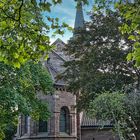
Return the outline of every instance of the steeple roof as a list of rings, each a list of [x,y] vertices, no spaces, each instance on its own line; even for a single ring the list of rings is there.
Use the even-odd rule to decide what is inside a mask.
[[[84,19],[82,7],[82,3],[80,2],[79,4],[77,1],[77,6],[76,15],[75,22],[74,29],[84,28]]]

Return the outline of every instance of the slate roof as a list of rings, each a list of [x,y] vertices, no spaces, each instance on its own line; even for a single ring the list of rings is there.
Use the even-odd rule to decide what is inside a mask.
[[[109,128],[107,127],[113,127],[113,126],[110,121],[97,120],[96,118],[91,118],[86,114],[88,113],[84,112],[82,118],[81,127],[100,127],[107,128],[105,127]]]
[[[67,45],[59,38],[58,38],[50,45],[54,45],[58,43],[62,43],[63,45]]]
[[[58,80],[57,77],[60,73],[50,64],[47,63],[45,64],[48,70],[51,75],[51,77],[53,81],[54,84],[56,85],[60,85],[61,86],[65,85],[65,83],[63,79]]]
[[[63,64],[65,61],[66,61],[64,57],[57,52],[57,50],[52,50],[51,52],[51,56],[48,60],[48,61],[45,62],[45,66],[46,66],[48,70],[51,75],[53,81],[55,85],[57,85],[64,86],[65,84],[64,80],[62,79],[58,79],[57,76],[61,74],[61,71],[62,73],[64,69],[63,66],[59,65],[58,67],[58,65],[56,66],[58,59],[60,62],[61,60]],[[62,40],[58,38],[52,45],[57,45],[57,43],[60,43],[64,45],[65,47],[65,44]],[[50,63],[51,58],[52,59],[55,59],[56,63]]]

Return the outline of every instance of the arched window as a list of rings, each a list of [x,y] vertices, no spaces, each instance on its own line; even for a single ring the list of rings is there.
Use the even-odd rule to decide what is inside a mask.
[[[60,123],[59,124],[60,132],[64,132],[69,134],[70,132],[70,122],[69,111],[67,107],[62,107],[60,111]]]
[[[48,130],[48,125],[47,121],[44,121],[40,119],[39,122],[39,132],[47,132]]]

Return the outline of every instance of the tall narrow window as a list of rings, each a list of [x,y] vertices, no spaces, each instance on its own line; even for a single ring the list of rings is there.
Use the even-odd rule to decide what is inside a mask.
[[[25,134],[28,133],[28,115],[24,116],[24,132]]]
[[[48,125],[47,121],[39,120],[39,132],[47,132],[48,130]]]
[[[60,123],[59,124],[60,128],[60,132],[64,132],[69,134],[70,132],[70,124],[69,111],[67,107],[62,107],[60,111]]]

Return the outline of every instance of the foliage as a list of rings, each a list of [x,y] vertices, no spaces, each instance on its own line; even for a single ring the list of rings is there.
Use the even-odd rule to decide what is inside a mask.
[[[5,136],[4,140],[13,140],[13,137],[16,133],[17,127],[14,125],[10,124],[9,127],[8,125],[4,132]]]
[[[128,38],[133,42],[133,49],[131,53],[129,53],[128,58],[127,56],[128,60],[133,60],[137,63],[135,63],[136,66],[140,66],[140,25],[139,27],[140,23],[140,4],[137,0],[133,3],[131,3],[118,5],[118,8],[122,15],[125,19],[126,22],[124,23],[120,29],[123,34],[126,33],[130,34]]]
[[[122,34],[128,33],[129,34],[128,39],[132,41],[130,42],[133,42],[133,47],[132,52],[129,53],[127,58],[128,60],[132,60],[134,61],[136,66],[140,66],[140,33],[140,9],[140,4],[139,0],[129,1],[120,0],[119,2],[115,0],[113,1],[105,0],[101,0],[97,1],[97,0],[95,1],[96,5],[96,10],[102,9],[106,9],[107,10],[109,8],[113,8],[110,6],[114,6],[114,9],[119,11],[120,13],[123,17],[125,22],[124,22],[120,28]]]
[[[45,119],[48,117],[49,113],[47,109],[47,104],[39,100],[36,93],[41,91],[46,94],[52,92],[52,82],[48,74],[44,68],[39,64],[33,64],[33,62],[37,62],[43,59],[47,59],[49,51],[51,50],[50,42],[48,34],[50,30],[54,30],[54,34],[64,34],[64,28],[72,29],[65,23],[59,24],[59,19],[48,16],[51,11],[51,7],[62,2],[62,0],[52,0],[48,1],[44,0],[0,0],[0,62],[0,122],[0,139],[4,138],[4,133],[8,127],[17,123],[17,116],[21,113],[30,115],[37,120],[39,117]],[[45,11],[47,13],[46,22],[43,16]],[[78,0],[78,3],[82,1],[86,4],[86,0]],[[32,61],[32,63],[28,62]]]
[[[93,114],[96,114],[97,119],[108,120],[112,120],[113,116],[115,120],[118,120],[116,119],[115,119],[116,118],[123,118],[121,117],[125,116],[125,112],[124,101],[125,95],[121,93],[115,93],[117,92],[112,93],[108,92],[105,92],[103,93],[96,98],[92,103],[91,101],[90,108],[91,112],[93,112]],[[102,114],[102,118],[100,115],[97,114]],[[106,111],[107,110],[109,111]]]
[[[127,107],[127,111],[131,117],[131,126],[133,126],[133,130],[132,132],[134,133],[137,140],[140,140],[140,132],[139,134],[140,130],[140,91],[138,88],[136,91],[136,87],[132,87],[135,88],[132,92],[129,93],[127,97],[126,102],[125,102]]]
[[[64,33],[63,28],[67,28],[68,26],[69,25],[63,23],[62,25],[59,25],[59,19],[57,18],[52,18],[49,16],[47,16],[47,22],[46,24],[43,18],[43,12],[50,12],[51,10],[51,6],[57,4],[61,2],[61,0],[56,0],[58,1],[53,0],[50,2],[43,0],[38,1],[34,0],[1,0],[0,3],[0,56],[0,61],[18,68],[23,64],[29,60],[38,61],[42,58],[47,58],[48,53],[51,48],[48,34],[51,28],[52,29],[53,29],[55,33],[63,34]]]
[[[44,94],[47,94],[53,92],[51,79],[47,71],[43,68],[41,64],[34,64],[30,62],[23,66],[19,69],[15,69],[12,67],[3,63],[0,63],[0,113],[0,128],[1,132],[0,135],[2,135],[6,128],[10,125],[11,127],[12,123],[14,126],[17,122],[17,118],[20,113],[31,115],[34,119],[39,119],[39,117],[46,119],[48,118],[49,114],[48,108],[47,107],[47,103],[41,102],[37,95],[38,91],[43,91]],[[3,136],[2,136],[0,137],[2,140]]]
[[[95,117],[96,117],[97,120],[103,120],[107,121],[110,120],[112,125],[114,125],[116,133],[117,134],[119,135],[120,140],[125,140],[126,138],[123,133],[125,130],[129,131],[132,130],[128,127],[130,127],[126,121],[129,119],[129,116],[126,111],[125,100],[125,94],[124,94],[117,92],[112,93],[106,92],[104,92],[104,93],[98,96],[95,100],[90,103],[89,110],[88,112],[90,116]],[[128,140],[128,137],[127,138]]]
[[[140,99],[139,90],[135,92],[134,89],[132,92],[125,94],[120,92],[116,92],[112,93],[106,92],[98,96],[95,100],[91,101],[87,112],[88,112],[91,117],[96,117],[97,119],[106,120],[110,120],[114,126],[115,127],[114,131],[115,130],[119,136],[120,139],[123,140],[128,139],[126,140],[131,140],[132,133],[134,133],[136,137],[137,140],[139,140],[140,136],[139,134],[140,126],[139,128],[140,121],[139,123],[140,117],[139,115],[140,111],[139,107],[140,105],[139,103]]]
[[[114,12],[108,9],[107,13],[105,14],[101,11],[96,11],[95,13],[91,13],[91,21],[86,24],[86,28],[78,31],[70,41],[66,49],[66,52],[71,55],[71,60],[65,63],[66,68],[67,68],[64,74],[67,81],[70,85],[69,87],[74,93],[78,93],[78,105],[79,109],[89,109],[89,112],[94,113],[101,119],[107,119],[112,120],[116,119],[115,125],[115,129],[119,136],[128,139],[128,134],[134,130],[134,132],[138,138],[140,137],[138,134],[140,129],[139,128],[139,117],[138,112],[139,108],[138,99],[136,104],[132,106],[134,102],[131,97],[124,94],[119,93],[118,91],[124,93],[126,88],[133,83],[137,82],[137,89],[139,86],[139,69],[134,66],[134,61],[127,62],[126,58],[128,54],[131,50],[133,43],[128,38],[129,36],[126,32],[123,36],[119,29],[125,22],[124,18],[118,12],[114,11]],[[133,115],[134,106],[137,107],[137,115]],[[136,126],[137,130],[130,126],[133,122]],[[127,99],[127,103],[123,101]],[[111,111],[111,110],[113,110],[113,115]],[[128,120],[131,118],[133,120]]]
[[[125,86],[135,81],[135,79],[139,77],[139,71],[133,68],[133,64],[126,62],[126,57],[129,51],[129,49],[125,46],[131,47],[131,42],[127,38],[127,34],[124,39],[119,31],[118,27],[121,25],[121,17],[118,16],[118,13],[110,11],[107,16],[99,12],[91,14],[91,21],[85,25],[87,30],[83,31],[83,30],[79,32],[79,35],[75,35],[73,39],[70,40],[66,50],[69,55],[73,56],[71,61],[64,63],[67,69],[65,72],[65,77],[69,84],[71,89],[75,92],[79,91],[83,94],[80,95],[80,105],[84,107],[87,102],[88,107],[88,101],[94,99],[97,95],[97,94],[101,93],[105,91],[114,91],[123,90]]]

